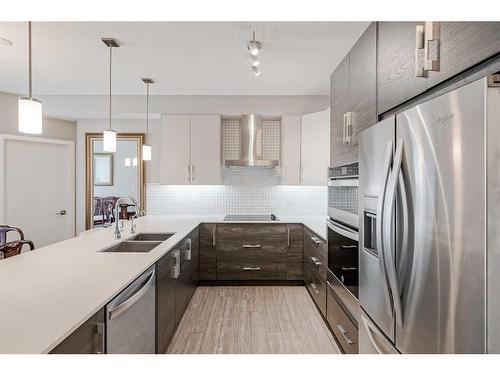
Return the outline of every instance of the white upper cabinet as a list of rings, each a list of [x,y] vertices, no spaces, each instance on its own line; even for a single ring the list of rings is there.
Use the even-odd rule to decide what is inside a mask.
[[[282,184],[287,185],[300,185],[301,181],[301,174],[300,170],[301,166],[301,157],[300,153],[301,143],[301,116],[294,116],[288,115],[282,117],[282,149],[281,168]]]
[[[217,115],[191,115],[191,183],[199,185],[214,185],[221,184],[220,125],[220,117]]]
[[[301,127],[301,181],[301,185],[313,185],[326,186],[327,182],[327,171],[329,163],[330,117],[330,110],[328,109],[323,111],[304,115],[302,116]]]
[[[161,184],[168,185],[181,185],[188,184],[190,180],[190,115],[179,115],[163,114],[161,132],[162,137],[161,148]]]
[[[176,185],[197,184],[202,185],[221,184],[220,133],[220,119],[218,115],[179,115],[163,114],[161,132],[162,137],[161,148],[161,185]]]

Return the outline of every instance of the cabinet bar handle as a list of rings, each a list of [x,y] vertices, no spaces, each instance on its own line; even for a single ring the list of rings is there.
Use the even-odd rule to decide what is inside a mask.
[[[290,248],[290,228],[287,228],[287,247]]]
[[[187,183],[190,184],[191,180],[190,164],[188,164],[187,167],[187,173],[188,171],[187,179]]]
[[[310,238],[316,245],[320,245],[322,243],[321,240],[320,240],[316,237],[315,236],[311,236]]]
[[[97,335],[101,336],[100,337],[100,350],[96,351],[96,354],[105,354],[105,344],[106,346],[105,337],[105,323],[97,323],[96,327]]]
[[[427,21],[425,22],[424,49],[424,69],[427,71],[439,71],[440,69],[439,49],[440,27],[440,22]],[[431,58],[429,48],[430,42],[436,42],[437,44],[436,58],[434,59]]]
[[[243,244],[242,247],[245,248],[259,248],[261,247],[260,244],[253,245],[247,244]]]
[[[349,345],[352,345],[353,343],[353,341],[351,340],[347,334],[347,332],[340,324],[336,326],[339,330],[341,334],[345,340]]]
[[[212,229],[212,246],[215,247],[216,245],[216,227],[215,225]]]
[[[418,77],[426,77],[426,75],[424,67],[419,63],[420,61],[421,52],[424,48],[424,43],[425,45],[424,38],[424,26],[422,25],[417,25],[416,27],[415,46],[415,76]]]
[[[172,270],[172,278],[176,279],[179,278],[180,274],[180,251],[178,250],[174,250],[173,257],[174,264]]]
[[[317,269],[319,269],[322,264],[316,257],[310,257],[311,260],[314,264]]]
[[[194,166],[195,165],[191,164],[191,181],[194,181],[195,180],[194,173]]]
[[[348,146],[349,145],[351,144],[352,134],[352,112],[346,112],[345,115],[346,120],[345,123],[346,123],[345,128],[345,142]]]
[[[310,284],[310,285],[313,290],[315,294],[319,294],[320,293],[315,284],[313,283]]]
[[[261,269],[261,267],[242,267],[242,270],[245,271],[260,271]]]
[[[192,254],[192,242],[191,238],[189,238],[186,240],[188,245],[188,249],[186,251],[186,255],[185,259],[187,260],[191,260]]]

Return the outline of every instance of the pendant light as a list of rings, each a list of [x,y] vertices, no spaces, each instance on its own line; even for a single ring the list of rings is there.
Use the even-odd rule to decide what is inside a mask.
[[[147,144],[148,137],[149,133],[149,85],[155,82],[150,78],[142,78],[142,80],[146,85],[146,144],[143,144],[142,149],[142,159],[146,161],[150,161],[152,158],[152,149],[151,145]]]
[[[102,42],[109,48],[109,129],[104,130],[103,135],[103,152],[116,152],[116,132],[112,128],[112,48],[118,48],[119,44],[117,40],[113,38],[101,38]]]
[[[29,97],[18,97],[18,131],[22,133],[37,134],[42,134],[42,105],[41,101],[32,97],[32,64],[31,31],[31,22],[28,22],[29,40],[28,39],[29,49]]]

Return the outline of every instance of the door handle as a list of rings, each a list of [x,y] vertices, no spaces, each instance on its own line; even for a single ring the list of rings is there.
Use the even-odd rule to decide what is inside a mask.
[[[142,298],[149,290],[153,286],[155,278],[155,270],[153,270],[149,278],[142,288],[139,290],[129,298],[116,307],[111,309],[109,312],[109,320],[111,320],[118,316],[127,310]]]
[[[342,325],[338,324],[337,327],[339,330],[345,341],[350,345],[354,344],[353,343],[352,339],[349,337],[347,332],[343,327]]]
[[[388,140],[386,151],[384,165],[380,190],[378,198],[377,209],[377,215],[380,219],[376,222],[376,230],[377,246],[380,270],[383,280],[382,284],[385,298],[387,312],[389,316],[393,317],[393,311],[391,298],[389,292],[389,288],[386,268],[385,263],[383,234],[384,230],[383,225],[383,217],[385,205],[385,199],[388,180],[390,176],[390,168],[393,157],[393,142]]]
[[[388,182],[388,190],[386,203],[388,206],[388,210],[384,212],[383,223],[384,227],[383,236],[384,236],[383,241],[384,247],[387,245],[383,252],[386,263],[387,276],[391,290],[392,300],[396,316],[396,322],[401,327],[403,326],[403,322],[401,302],[399,287],[397,279],[395,261],[393,257],[393,221],[395,215],[396,195],[397,186],[401,168],[403,152],[403,140],[399,139],[397,145],[394,160],[392,172]]]
[[[67,214],[67,210],[65,209],[63,209],[61,210],[57,212],[56,211],[56,215],[58,215],[63,216]]]

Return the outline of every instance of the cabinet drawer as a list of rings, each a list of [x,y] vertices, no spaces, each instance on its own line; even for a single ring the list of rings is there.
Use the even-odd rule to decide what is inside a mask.
[[[247,239],[249,238],[231,238],[219,242],[217,246],[217,257],[218,261],[239,260],[264,259],[271,261],[286,261],[287,248],[288,248],[286,236],[279,236],[265,235],[258,238]]]
[[[321,280],[319,276],[315,270],[307,263],[305,266],[305,280],[306,286],[323,316],[326,316],[326,285]]]
[[[337,301],[337,300],[332,289],[328,287],[327,290],[327,320],[339,343],[347,354],[358,354],[358,330],[354,323],[349,318]]]
[[[224,242],[228,239],[237,239],[244,238],[248,240],[258,240],[261,236],[272,235],[281,235],[286,237],[287,233],[287,227],[283,224],[276,224],[268,223],[266,224],[223,224],[217,225],[217,246],[220,242]]]
[[[304,260],[305,264],[312,268],[313,272],[315,272],[322,283],[326,283],[327,275],[327,266],[326,259],[319,257],[318,254],[310,250],[306,252]]]
[[[217,265],[217,278],[220,280],[286,280],[286,262],[266,262],[261,260],[249,261],[219,261]]]
[[[326,265],[327,257],[327,245],[325,241],[318,236],[313,232],[308,230],[304,230],[304,245],[305,255],[308,255],[319,258]]]

